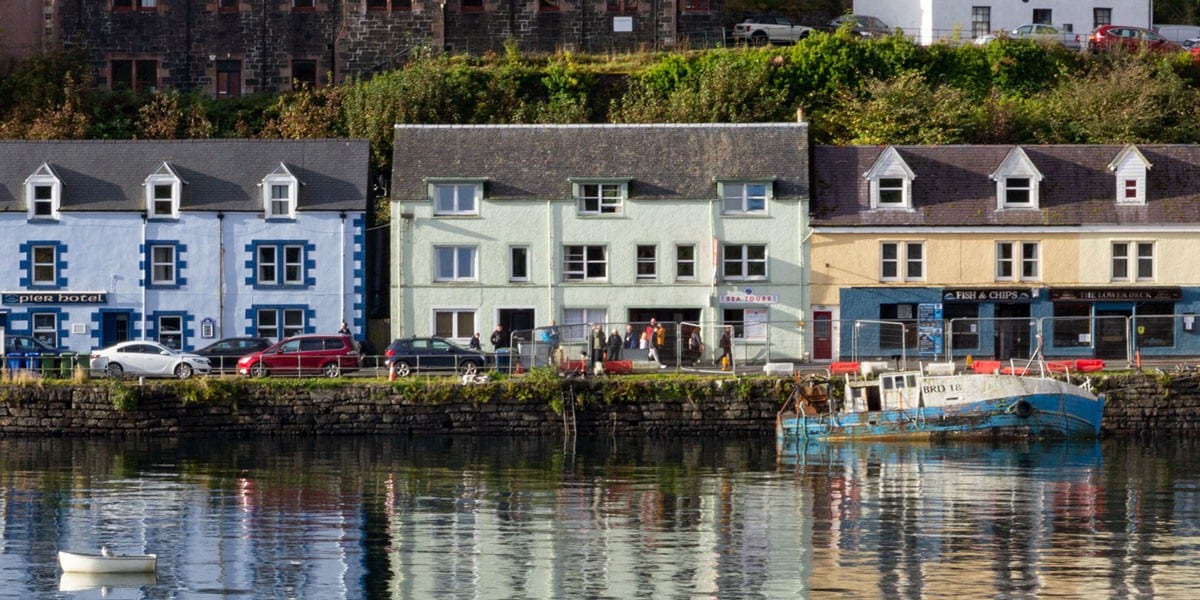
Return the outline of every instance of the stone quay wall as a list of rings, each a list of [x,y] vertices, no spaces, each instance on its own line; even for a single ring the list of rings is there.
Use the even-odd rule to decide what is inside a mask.
[[[686,381],[632,382],[616,378],[601,381],[499,382],[476,385],[414,380],[395,383],[284,384],[246,380],[189,381],[146,384],[99,382],[43,384],[0,384],[0,436],[195,436],[332,435],[429,433],[493,435],[557,435],[571,427],[579,434],[646,435],[743,435],[773,433],[776,413],[792,387],[790,380],[757,377]],[[1095,383],[1109,397],[1102,429],[1106,436],[1194,436],[1200,429],[1200,373],[1106,375]]]
[[[559,435],[573,423],[576,433],[703,435],[764,433],[773,431],[775,415],[790,384],[759,379],[754,385],[717,383],[663,386],[577,381],[529,387],[515,381],[466,386],[448,383],[359,384],[308,387],[239,381],[232,384],[177,382],[113,385],[105,382],[71,385],[0,385],[0,436],[33,435],[84,436],[184,436],[329,435],[427,433],[505,435]]]

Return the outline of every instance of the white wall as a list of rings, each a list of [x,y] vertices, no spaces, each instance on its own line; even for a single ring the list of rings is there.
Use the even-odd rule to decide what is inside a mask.
[[[919,43],[926,44],[954,37],[957,31],[959,40],[969,40],[971,36],[971,19],[973,6],[991,7],[991,24],[993,31],[1012,28],[1032,22],[1034,9],[1051,9],[1053,25],[1071,24],[1073,32],[1085,34],[1094,28],[1093,8],[1112,8],[1112,23],[1148,27],[1151,22],[1151,0],[1038,0],[1031,2],[1012,0],[981,0],[970,2],[959,0],[854,0],[854,13],[875,15],[894,28],[901,28],[907,36],[914,37]]]

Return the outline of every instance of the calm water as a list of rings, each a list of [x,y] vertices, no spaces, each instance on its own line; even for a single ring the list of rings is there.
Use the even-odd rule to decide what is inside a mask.
[[[1200,597],[1200,455],[1194,445],[1116,442],[1076,445],[865,444],[812,446],[780,464],[771,439],[669,441],[654,439],[582,440],[567,448],[560,440],[360,438],[221,441],[0,440],[0,597],[141,598],[481,598],[934,597]],[[61,576],[54,557],[57,549],[96,550],[102,545],[120,553],[158,553],[157,578],[96,579]]]

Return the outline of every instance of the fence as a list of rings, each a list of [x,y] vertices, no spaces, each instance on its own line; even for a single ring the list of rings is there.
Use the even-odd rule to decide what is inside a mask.
[[[1200,325],[1195,314],[1111,314],[981,318],[953,318],[942,321],[939,327],[922,329],[916,320],[858,320],[841,322],[840,350],[849,349],[850,359],[933,360],[961,360],[968,356],[1004,359],[1030,357],[1039,352],[1047,358],[1100,358],[1132,365],[1141,360],[1185,360],[1200,356]]]

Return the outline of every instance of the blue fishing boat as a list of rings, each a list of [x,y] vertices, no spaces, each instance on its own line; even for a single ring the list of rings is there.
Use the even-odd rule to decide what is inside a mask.
[[[1052,376],[1046,369],[1020,369],[1017,374],[993,373],[955,373],[952,366],[936,370],[923,368],[913,371],[882,372],[876,375],[844,374],[843,378],[810,378],[797,382],[792,393],[777,415],[776,430],[779,449],[799,440],[884,439],[889,438],[1019,436],[1050,438],[1097,438],[1106,400],[1085,387]]]

